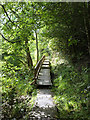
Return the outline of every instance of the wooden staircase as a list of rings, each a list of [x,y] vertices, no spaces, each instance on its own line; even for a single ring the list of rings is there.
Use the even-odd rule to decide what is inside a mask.
[[[44,60],[43,64],[42,65],[41,69],[38,76],[37,83],[38,86],[42,85],[45,86],[46,85],[47,86],[51,86],[52,85],[51,81],[50,72],[50,65],[49,60]]]
[[[51,91],[50,86],[52,86],[52,84],[50,74],[50,63],[48,59],[47,58],[46,60],[44,55],[39,62],[37,64],[35,68],[35,77],[34,77],[36,81],[37,86],[39,86],[37,90],[37,96],[33,107],[31,112],[30,113],[30,120],[57,120],[57,109],[55,104],[53,100],[53,93]]]

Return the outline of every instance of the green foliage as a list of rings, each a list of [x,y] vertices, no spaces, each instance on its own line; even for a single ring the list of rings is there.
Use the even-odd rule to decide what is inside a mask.
[[[21,115],[26,115],[28,114],[25,114],[30,111],[30,106],[31,106],[28,102],[28,100],[26,96],[30,97],[31,100],[32,92],[34,91],[35,87],[33,84],[31,87],[30,83],[34,80],[32,80],[33,76],[33,74],[29,69],[24,67],[20,68],[17,67],[12,65],[13,64],[9,64],[8,67],[4,65],[3,69],[2,70],[2,76],[3,74],[2,81],[2,97],[3,103],[2,105],[3,109],[2,113],[3,113],[2,115],[3,119],[7,119],[16,118],[18,119],[24,117]],[[26,99],[20,102],[18,101],[20,100],[22,96]],[[8,107],[9,105],[9,109]],[[23,108],[23,112],[22,110]],[[26,113],[25,112],[26,110]]]
[[[76,70],[78,69],[74,69],[76,68],[68,64],[63,64],[65,63],[61,64],[55,67],[53,67],[53,70],[56,77],[56,79],[54,79],[54,87],[53,89],[55,93],[54,100],[55,98],[56,103],[60,113],[59,116],[60,118],[64,119],[68,118],[66,119],[71,119],[75,120],[79,119],[81,120],[85,119],[89,120],[89,114],[88,107],[90,106],[89,101],[90,94],[89,93],[89,87],[90,87],[88,83],[88,69],[86,68],[82,68],[82,72],[81,73]]]
[[[70,60],[71,58],[72,63],[76,63],[78,60],[83,59],[83,57],[88,55],[89,54],[89,47],[88,45],[90,40],[90,36],[89,36],[86,35],[90,32],[86,32],[86,29],[89,30],[90,26],[90,24],[86,24],[85,25],[85,20],[88,23],[89,23],[88,18],[89,20],[89,13],[87,12],[85,12],[89,10],[89,3],[65,3],[58,2],[54,3],[48,3],[44,4],[44,7],[42,13],[43,13],[43,17],[42,17],[46,25],[46,32],[44,33],[51,41],[51,47],[53,51],[58,51],[60,53],[61,51],[64,56],[69,56]],[[88,42],[88,37],[89,37],[89,41]]]
[[[10,118],[8,119],[24,119],[24,120],[28,119],[29,115],[29,113],[31,110],[32,106],[31,101],[31,97],[27,95],[26,96],[24,95],[25,96],[16,97],[12,100],[12,104],[11,101],[4,101],[4,103],[2,105],[3,109],[2,114],[1,118],[2,116],[2,120]],[[14,92],[13,90],[13,92],[12,95]]]
[[[37,3],[32,3],[28,2],[28,4],[25,2],[20,3],[16,3],[10,2],[12,3],[8,3],[0,4],[0,8],[2,11],[2,15],[1,13],[2,18],[1,23],[2,24],[1,31],[0,35],[2,35],[2,61],[3,65],[2,70],[2,93],[3,109],[2,113],[3,113],[2,119],[19,119],[23,118],[24,119],[28,119],[28,115],[26,111],[26,110],[29,111],[32,105],[30,105],[28,104],[28,100],[26,96],[29,95],[31,100],[31,96],[33,96],[35,92],[35,85],[31,85],[32,82],[34,77],[34,71],[33,67],[32,60],[34,61],[34,65],[36,64],[35,57],[36,45],[34,35],[34,31],[38,29],[40,29],[41,25],[40,16],[39,18],[40,12],[39,7]],[[25,97],[26,100],[24,100],[19,102],[22,96]],[[26,115],[25,118],[24,118],[23,117],[24,113]],[[20,110],[23,109],[23,111]],[[38,12],[37,10],[38,8]],[[9,105],[9,109],[8,107]]]

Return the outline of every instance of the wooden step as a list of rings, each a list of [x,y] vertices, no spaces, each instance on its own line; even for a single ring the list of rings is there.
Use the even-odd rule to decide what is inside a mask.
[[[42,69],[50,69],[50,67],[42,67]]]
[[[44,80],[46,81],[38,80],[37,83],[37,85],[50,85],[51,87],[52,83],[51,82]]]
[[[51,65],[47,62],[43,62],[43,65]]]
[[[48,62],[50,61],[46,59],[43,61]]]
[[[49,64],[42,64],[42,67],[49,68],[50,67]]]

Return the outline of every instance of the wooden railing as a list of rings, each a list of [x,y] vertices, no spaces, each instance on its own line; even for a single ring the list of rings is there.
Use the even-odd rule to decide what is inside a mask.
[[[43,62],[45,59],[45,55],[42,56],[42,57],[38,62],[35,67],[34,76],[35,84],[36,82],[36,81],[38,78],[39,73],[41,69]]]

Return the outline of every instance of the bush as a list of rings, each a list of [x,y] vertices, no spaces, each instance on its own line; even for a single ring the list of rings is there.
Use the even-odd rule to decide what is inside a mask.
[[[24,67],[20,68],[15,66],[9,66],[9,68],[6,68],[8,67],[4,65],[3,69],[2,70],[2,117],[1,115],[2,119],[2,120],[9,119],[15,119],[13,120],[20,119],[25,119],[23,118],[27,119],[27,115],[28,115],[30,111],[32,106],[30,102],[31,98],[31,96],[33,96],[35,92],[35,87],[34,85],[30,85],[30,84],[33,80],[32,77],[33,79],[33,74],[29,69]]]
[[[60,112],[59,117],[66,120],[66,118],[75,120],[82,119],[80,120],[86,119],[84,120],[88,119],[87,120],[89,119],[89,113],[88,109],[89,103],[89,89],[88,89],[90,86],[88,84],[88,69],[82,67],[82,71],[81,73],[77,71],[78,70],[74,68],[76,67],[67,64],[67,65],[63,63],[64,64],[57,65],[57,67],[53,66],[55,67],[52,68],[56,77],[55,78],[53,81],[54,81],[54,85],[53,89],[55,93],[55,94],[54,98],[58,108],[59,112]]]

